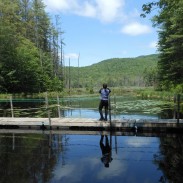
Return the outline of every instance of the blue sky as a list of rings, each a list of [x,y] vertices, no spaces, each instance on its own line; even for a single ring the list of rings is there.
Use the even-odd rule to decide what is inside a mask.
[[[46,11],[54,18],[57,14],[61,19],[61,27],[64,32],[63,37],[65,45],[64,48],[64,55],[65,65],[69,65],[69,58],[71,66],[78,66],[78,56],[79,54],[79,67],[88,66],[106,59],[115,58],[126,58],[157,53],[157,42],[158,38],[156,29],[152,27],[152,23],[149,15],[145,18],[140,17],[142,5],[149,2],[149,0],[43,0],[46,6]]]

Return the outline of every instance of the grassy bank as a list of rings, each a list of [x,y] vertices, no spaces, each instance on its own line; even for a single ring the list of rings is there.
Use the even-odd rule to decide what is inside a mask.
[[[113,96],[115,95],[116,96],[131,95],[136,96],[142,99],[156,99],[170,101],[174,100],[175,93],[168,91],[157,91],[155,90],[151,87],[111,87],[112,92],[111,95]],[[65,97],[86,97],[97,96],[99,95],[98,90],[99,92],[99,88],[93,88],[89,89],[85,88],[73,88],[69,89],[66,89],[62,92],[49,92],[30,94],[22,94],[24,93],[18,94],[0,94],[0,99],[7,99],[11,97],[11,96],[14,98],[44,98],[47,96],[50,98],[56,98],[58,95],[60,98]]]

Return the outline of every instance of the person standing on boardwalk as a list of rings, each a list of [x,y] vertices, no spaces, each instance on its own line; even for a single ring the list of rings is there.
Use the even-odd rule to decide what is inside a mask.
[[[105,120],[103,121],[107,121],[108,112],[109,100],[109,95],[111,91],[108,87],[107,89],[107,84],[104,83],[103,86],[104,87],[100,89],[99,92],[101,96],[100,96],[101,98],[100,99],[99,108],[100,118],[99,120],[101,121]],[[103,116],[103,112],[102,110],[104,106],[105,110],[105,117]]]

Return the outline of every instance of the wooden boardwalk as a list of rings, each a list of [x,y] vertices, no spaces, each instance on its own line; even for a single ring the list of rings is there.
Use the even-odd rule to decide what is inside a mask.
[[[117,131],[130,131],[134,130],[139,131],[164,131],[162,132],[170,131],[179,130],[177,131],[183,130],[183,121],[181,118],[178,122],[177,119],[156,120],[144,119],[123,119],[107,121],[100,121],[96,119],[90,118],[50,118],[52,119],[44,118],[17,118],[5,117],[1,117],[0,120],[0,129],[34,129],[51,130],[55,129],[57,130],[61,129],[70,130],[89,130],[93,131],[100,130],[112,130],[110,129]]]

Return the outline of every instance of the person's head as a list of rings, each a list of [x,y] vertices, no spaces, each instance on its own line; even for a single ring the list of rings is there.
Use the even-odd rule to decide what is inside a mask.
[[[107,88],[107,84],[105,82],[103,85],[104,90],[105,89]]]

